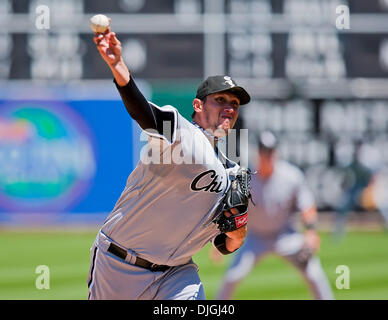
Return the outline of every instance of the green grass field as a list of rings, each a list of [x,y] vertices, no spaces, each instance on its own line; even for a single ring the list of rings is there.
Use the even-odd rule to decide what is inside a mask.
[[[0,230],[0,299],[86,299],[87,295],[86,279],[89,266],[89,249],[96,235],[96,231],[78,232],[58,231],[36,232],[10,231]],[[332,286],[336,299],[388,299],[388,232],[350,232],[342,243],[333,243],[328,233],[322,233],[322,243],[320,256],[325,270]],[[298,272],[280,258],[270,255],[262,260],[241,284],[236,292],[235,299],[246,299],[250,300],[267,299],[312,299]],[[208,299],[213,299],[220,284],[231,256],[227,256],[220,265],[212,263],[209,258],[209,245],[194,257],[194,261],[199,265],[199,272],[204,285],[206,294]],[[347,265],[350,270],[350,289],[336,289],[335,285],[337,276],[336,271],[337,265]],[[37,289],[35,283],[39,275],[35,272],[38,265],[45,265],[49,267],[50,273],[49,289]]]

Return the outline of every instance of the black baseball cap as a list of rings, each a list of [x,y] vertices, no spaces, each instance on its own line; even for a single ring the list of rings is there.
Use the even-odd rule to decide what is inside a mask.
[[[202,82],[197,91],[196,98],[203,100],[207,95],[219,92],[226,91],[230,92],[238,97],[240,101],[240,105],[246,104],[250,102],[250,97],[246,90],[240,86],[238,86],[234,80],[230,76],[224,75],[218,75],[214,76],[209,76],[204,82]]]

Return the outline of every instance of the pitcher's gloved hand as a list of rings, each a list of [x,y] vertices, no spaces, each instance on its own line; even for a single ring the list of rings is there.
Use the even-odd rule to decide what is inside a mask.
[[[248,220],[248,212],[235,214],[235,215],[231,214],[227,214],[230,212],[228,211],[224,211],[215,221],[218,226],[219,230],[224,233],[226,233],[234,231],[246,225]]]
[[[231,176],[231,184],[226,194],[222,203],[222,212],[214,220],[221,232],[225,233],[233,231],[246,225],[248,220],[248,209],[249,199],[251,199],[250,187],[251,175],[250,169],[240,168],[235,176]],[[224,214],[227,212],[233,210],[231,209],[237,210],[238,214]]]
[[[224,255],[229,254],[241,247],[244,242],[247,233],[247,229],[246,224],[237,229],[224,233],[220,233],[214,240],[214,245],[218,250],[220,252]],[[221,214],[224,216],[226,216],[226,218],[230,218],[234,216],[239,214],[238,210],[233,207],[230,211],[226,211]]]

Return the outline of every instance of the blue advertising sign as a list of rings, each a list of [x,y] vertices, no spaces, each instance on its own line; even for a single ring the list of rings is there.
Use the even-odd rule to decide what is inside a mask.
[[[137,126],[130,118],[120,100],[101,101],[93,100],[58,101],[20,101],[0,101],[0,212],[45,213],[57,212],[90,213],[111,211],[122,190],[138,156],[133,154],[139,139]]]

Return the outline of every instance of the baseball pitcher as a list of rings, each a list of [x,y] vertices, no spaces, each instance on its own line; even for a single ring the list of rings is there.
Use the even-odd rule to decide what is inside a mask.
[[[114,208],[103,224],[92,247],[88,279],[89,299],[205,299],[204,290],[192,257],[210,241],[222,254],[228,254],[238,249],[242,244],[246,235],[247,212],[249,195],[249,171],[241,168],[216,149],[218,138],[225,136],[234,125],[238,116],[240,106],[250,102],[250,95],[227,76],[214,76],[207,79],[200,85],[193,103],[194,111],[191,122],[180,115],[177,109],[171,106],[160,107],[146,100],[137,87],[133,77],[122,59],[121,42],[109,28],[104,34],[95,34],[94,40],[100,54],[112,72],[115,84],[130,115],[148,136],[147,148],[136,167],[129,177],[126,185]]]

